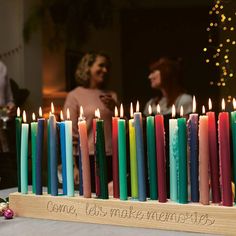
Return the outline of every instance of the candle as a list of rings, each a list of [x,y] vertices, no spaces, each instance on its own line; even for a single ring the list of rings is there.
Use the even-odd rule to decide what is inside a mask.
[[[42,164],[43,152],[44,134],[44,126],[45,120],[42,116],[42,110],[40,106],[39,110],[39,114],[37,131],[36,148],[36,195],[42,195]]]
[[[47,121],[47,193],[50,194],[51,194],[51,183],[50,164],[51,160],[50,159],[50,133],[49,118]],[[51,113],[51,111],[49,114],[50,117]],[[52,108],[52,103],[51,106]]]
[[[68,107],[67,109],[67,119],[65,122],[65,128],[66,146],[66,167],[67,185],[67,195],[70,196],[74,196],[74,176],[73,159],[73,155],[72,132],[72,122],[70,119],[70,115]]]
[[[160,114],[160,107],[158,103],[157,108],[157,114],[155,117],[156,138],[156,149],[157,161],[157,165],[158,191],[158,198],[159,202],[165,202],[167,201],[166,182],[166,165],[165,146],[164,127],[164,120],[163,115]]]
[[[118,111],[116,106],[115,108],[115,117],[112,117],[112,154],[113,176],[113,197],[115,198],[119,198],[119,173],[118,156],[118,122],[119,118],[117,117],[118,115]]]
[[[127,200],[127,175],[126,156],[126,126],[125,119],[123,119],[123,106],[121,103],[120,110],[120,118],[118,121],[118,150],[119,168],[119,183],[120,189],[119,187],[120,193],[120,199],[123,200]]]
[[[20,109],[18,106],[17,111],[17,117],[15,118],[16,132],[16,147],[17,163],[17,178],[18,188],[18,192],[21,192],[21,184],[20,180],[21,178],[20,169],[21,161],[20,157],[21,153],[21,128],[22,118],[20,116]]]
[[[27,112],[23,111],[23,122],[21,128],[21,173],[21,193],[23,194],[27,194],[28,192],[28,140],[29,124],[26,123],[26,113]]]
[[[186,123],[186,119],[181,116],[183,116],[184,112],[183,111],[183,107],[181,106],[180,110],[180,114],[181,118],[179,118],[177,119],[178,129],[178,136],[179,156],[179,164],[177,168],[178,168],[178,181],[179,179],[178,186],[178,193],[179,203],[187,203],[188,199],[188,187],[187,168],[187,142]]]
[[[205,107],[203,106],[202,110],[202,114],[199,118],[199,176],[200,196],[200,202],[204,205],[208,205],[209,203],[209,178],[208,174],[209,166],[209,154],[208,135],[208,116],[203,114],[205,114]]]
[[[80,116],[78,122],[78,128],[80,144],[81,156],[82,162],[83,188],[83,194],[85,198],[90,198],[91,196],[91,181],[90,166],[89,153],[88,142],[87,127],[85,119],[83,115],[83,109],[81,105],[80,110]]]
[[[211,183],[212,193],[212,203],[219,203],[221,200],[220,193],[219,174],[219,160],[217,146],[216,122],[215,117],[215,112],[211,111],[212,107],[212,103],[210,98],[208,102],[209,111],[207,112],[208,120],[208,136],[209,148],[210,168]]]
[[[56,125],[56,121],[54,113],[54,107],[52,103],[51,104],[51,113],[49,117],[49,135],[50,153],[50,181],[51,191],[51,195],[55,196],[58,195],[58,190],[57,171],[57,136]]]
[[[179,150],[178,143],[178,128],[177,119],[174,118],[176,114],[176,110],[174,104],[172,107],[172,119],[169,120],[169,143],[170,163],[170,199],[173,201],[177,201],[178,199],[178,184],[177,186],[178,181],[179,153],[178,148]]]
[[[139,113],[139,104],[137,101],[136,107],[136,111],[134,114],[134,123],[135,129],[136,149],[137,162],[138,172],[138,197],[139,201],[146,201],[146,188],[145,173],[145,169],[144,150],[143,134],[142,119],[142,115],[140,111]]]
[[[108,186],[107,167],[107,161],[105,151],[105,147],[104,128],[104,122],[101,118],[100,120],[100,112],[98,109],[98,118],[96,121],[96,140],[95,138],[96,146],[96,160],[97,158],[96,164],[98,164],[98,166],[96,168],[98,169],[100,184],[100,193],[99,197],[102,199],[108,199]]]
[[[225,102],[223,98],[222,100],[222,109],[223,111],[219,113],[218,122],[218,128],[219,136],[218,134],[219,148],[220,166],[220,170],[222,185],[222,202],[223,206],[232,206],[232,198],[231,177],[231,171],[230,152],[230,148],[229,127],[229,117],[228,112],[225,112]]]
[[[189,137],[190,155],[190,177],[191,197],[191,201],[194,202],[199,202],[199,182],[198,178],[199,174],[198,147],[198,114],[194,113],[196,112],[196,100],[194,95],[193,100],[193,113],[189,115],[188,126]]]
[[[130,166],[131,184],[131,197],[135,199],[136,198],[138,198],[138,180],[137,165],[136,146],[135,129],[134,125],[133,112],[133,105],[131,102],[130,109],[130,115],[131,119],[129,121],[129,139],[130,157]]]
[[[154,116],[150,115],[152,114],[152,109],[150,105],[149,105],[148,109],[149,111],[149,115],[146,119],[147,140],[147,148],[148,166],[148,170],[150,194],[150,199],[155,200],[157,200],[157,167],[156,154],[156,150],[155,141],[156,143],[155,136],[155,131]]]
[[[37,130],[37,127],[38,123],[34,121],[36,120],[35,113],[33,113],[32,116],[31,129],[31,147],[32,163],[32,192],[35,193],[36,193],[36,150],[37,152],[36,147]]]

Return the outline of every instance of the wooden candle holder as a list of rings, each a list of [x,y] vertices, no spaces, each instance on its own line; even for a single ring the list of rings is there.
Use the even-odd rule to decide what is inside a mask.
[[[58,220],[83,222],[137,227],[163,229],[164,230],[171,230],[195,232],[225,234],[236,234],[236,207],[226,207],[215,205],[204,205],[191,203],[187,204],[180,204],[171,202],[163,203],[149,200],[145,202],[136,201],[132,200],[124,201],[117,199],[110,198],[109,200],[105,200],[94,198],[86,198],[75,195],[75,197],[43,195],[13,193],[9,195],[10,208],[14,211],[16,216],[30,217],[35,218]]]

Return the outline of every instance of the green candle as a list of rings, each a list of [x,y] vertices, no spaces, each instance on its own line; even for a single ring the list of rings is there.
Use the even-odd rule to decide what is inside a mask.
[[[123,200],[127,200],[127,175],[126,156],[126,126],[125,121],[126,120],[122,119],[123,115],[123,107],[121,103],[120,114],[120,118],[118,121],[118,148],[119,166],[119,179],[120,195],[120,199]]]
[[[17,111],[17,117],[15,118],[16,132],[16,147],[17,163],[17,178],[18,188],[18,192],[21,192],[21,180],[20,182],[21,177],[20,168],[20,164],[21,160],[20,162],[21,144],[21,129],[22,117],[20,117],[20,109],[18,106]]]
[[[186,127],[186,119],[184,118],[179,118],[177,119],[178,127],[178,136],[179,156],[179,170],[178,172],[179,176],[178,181],[179,179],[178,187],[179,187],[178,191],[179,203],[187,203],[188,199],[188,195],[187,176],[187,146]],[[181,105],[181,114],[183,114],[183,108]]]
[[[31,147],[32,163],[32,192],[35,193],[36,193],[36,150],[37,152],[36,147],[37,130],[37,122],[35,122],[35,115],[33,112],[32,117],[33,122],[31,122]]]
[[[155,136],[154,117],[154,116],[149,115],[146,120],[147,134],[147,146],[148,166],[148,171],[150,191],[150,199],[155,200],[157,200],[157,171],[156,152],[156,148],[155,141],[156,143]],[[149,114],[152,114],[151,106],[149,106]]]
[[[98,165],[97,167],[99,171],[100,187],[100,193],[99,197],[102,199],[108,199],[108,186],[107,167],[107,163],[105,151],[105,147],[104,130],[104,121],[100,119],[97,119],[96,122],[96,146],[96,157],[98,160]]]

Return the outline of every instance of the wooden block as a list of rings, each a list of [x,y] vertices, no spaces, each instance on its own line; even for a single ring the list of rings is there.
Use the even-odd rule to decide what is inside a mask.
[[[39,196],[31,194],[24,195],[20,193],[13,193],[9,195],[10,206],[17,216],[56,220],[71,221],[128,226],[169,230],[209,233],[226,234],[236,234],[236,207],[226,207],[214,205],[203,205],[190,203],[184,205],[172,202],[162,203],[155,201],[142,202],[129,200],[127,201],[122,201],[118,199],[113,199],[105,200],[93,198],[88,199],[78,196],[73,197],[61,196],[51,196],[46,194]]]

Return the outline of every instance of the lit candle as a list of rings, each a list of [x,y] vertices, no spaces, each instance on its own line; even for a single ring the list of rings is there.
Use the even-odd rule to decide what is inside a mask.
[[[193,100],[193,113],[189,115],[188,126],[189,137],[190,155],[190,176],[191,196],[191,201],[194,202],[199,202],[199,180],[198,178],[199,174],[199,170],[198,151],[198,114],[194,112],[196,112],[196,100],[194,95]]]
[[[183,204],[188,202],[188,192],[187,163],[187,139],[186,124],[186,120],[183,116],[184,112],[183,110],[183,106],[181,106],[180,110],[180,114],[181,118],[179,118],[177,119],[178,129],[178,140],[179,152],[178,179],[179,180],[178,185],[178,195],[179,203],[183,203]]]
[[[209,141],[208,139],[209,144],[209,148],[210,168],[211,179],[212,197],[212,203],[219,203],[221,200],[220,192],[219,175],[219,161],[217,145],[217,138],[216,127],[215,112],[211,111],[212,107],[212,103],[210,98],[208,102],[209,111],[207,112],[208,120],[208,135]]]
[[[131,102],[130,109],[130,115],[131,119],[129,119],[129,139],[130,157],[130,166],[131,184],[131,197],[134,198],[138,198],[138,179],[137,166],[136,147],[135,129],[134,125],[133,112],[133,105]]]
[[[115,108],[115,115],[116,116],[112,117],[112,156],[113,174],[113,197],[115,198],[119,198],[119,173],[118,156],[118,119],[119,121],[118,114],[118,110],[116,106]]]
[[[95,138],[96,146],[96,160],[97,158],[96,164],[99,164],[95,167],[98,169],[100,184],[100,193],[99,197],[102,199],[108,199],[108,186],[107,167],[107,161],[105,153],[105,147],[104,128],[104,122],[101,118],[100,120],[100,112],[98,108],[97,116],[98,114],[98,118],[96,121],[96,140]]]
[[[230,147],[229,126],[229,116],[228,112],[225,112],[225,102],[223,98],[222,100],[222,109],[223,111],[219,113],[218,122],[218,128],[219,136],[218,134],[219,148],[220,166],[220,170],[222,185],[222,202],[223,206],[232,206],[232,198],[231,177],[231,170],[230,151]]]
[[[236,108],[236,101],[234,97],[233,101],[233,105],[234,111],[231,112],[231,128],[232,134],[233,150],[233,169],[234,171],[233,170],[234,177],[233,175],[234,183],[236,183],[236,110],[235,112]],[[234,201],[236,202],[236,194],[234,197]]]
[[[47,193],[50,194],[51,194],[51,174],[50,170],[51,172],[50,163],[51,162],[50,158],[51,160],[50,155],[50,132],[49,119],[47,121]],[[51,116],[51,111],[49,114],[49,118]],[[52,108],[52,104],[51,102],[51,106]]]
[[[16,147],[17,163],[17,178],[18,188],[18,192],[21,192],[21,183],[20,181],[21,177],[20,170],[21,157],[20,159],[21,151],[21,129],[22,117],[20,117],[20,109],[18,106],[17,111],[17,117],[15,118],[16,132]]]
[[[54,107],[52,102],[51,105],[51,113],[49,117],[49,138],[50,150],[50,179],[51,195],[55,196],[58,195],[58,190],[57,171],[57,136],[56,125],[56,121],[54,113]]]
[[[173,105],[172,108],[172,119],[169,120],[169,143],[170,163],[170,199],[173,201],[177,201],[178,199],[178,184],[177,186],[178,180],[178,166],[179,162],[178,141],[178,128],[177,119],[175,119],[176,113],[175,105]]]
[[[21,173],[21,193],[23,194],[27,194],[28,192],[28,140],[29,124],[26,123],[26,113],[27,112],[23,111],[23,122],[21,128]]]
[[[203,105],[202,110],[202,115],[200,115],[199,120],[199,177],[200,197],[200,202],[204,205],[208,205],[209,203],[209,178],[208,174],[209,168],[209,154],[208,135],[208,117],[205,113],[205,108]]]
[[[32,192],[35,193],[36,193],[36,151],[37,153],[36,146],[37,131],[37,127],[38,123],[34,121],[36,120],[35,113],[33,113],[32,116],[32,120],[33,120],[30,125],[31,125],[31,147],[32,163]]]
[[[81,155],[82,163],[82,168],[83,188],[83,194],[85,198],[90,198],[91,196],[91,182],[90,165],[89,154],[88,139],[87,130],[86,119],[85,121],[82,105],[80,108],[80,116],[78,120],[78,128],[80,144]]]
[[[73,155],[72,132],[72,122],[70,119],[70,113],[68,107],[67,110],[67,120],[65,120],[65,128],[66,146],[66,167],[67,185],[67,196],[74,196],[74,176],[73,159]]]
[[[137,164],[138,170],[138,197],[139,201],[146,201],[146,190],[145,171],[145,167],[144,150],[143,131],[142,119],[142,115],[140,111],[139,113],[139,105],[138,101],[136,107],[136,111],[134,114],[134,123],[135,129],[136,149]]]
[[[44,126],[45,120],[42,116],[42,110],[40,106],[39,110],[39,114],[37,131],[37,135],[36,144],[37,142],[36,149],[37,149],[36,154],[36,195],[42,195],[42,163],[43,153],[44,135]]]
[[[149,115],[146,119],[146,123],[147,141],[147,148],[148,166],[148,170],[150,194],[150,199],[155,200],[157,200],[157,167],[156,154],[156,150],[155,141],[156,143],[155,135],[155,131],[154,116],[152,116],[152,109],[150,105],[149,105],[148,109],[149,113]]]
[[[120,189],[119,187],[120,193],[120,199],[123,200],[127,200],[127,174],[126,155],[126,126],[125,119],[123,119],[124,113],[123,109],[123,105],[121,103],[120,110],[120,118],[118,121],[118,150],[119,168],[119,183]]]
[[[157,165],[157,169],[158,189],[158,198],[159,202],[165,202],[167,201],[166,182],[166,163],[165,148],[165,144],[164,125],[164,120],[163,115],[160,114],[160,107],[158,103],[157,108],[157,113],[155,117],[156,138],[156,147]]]

